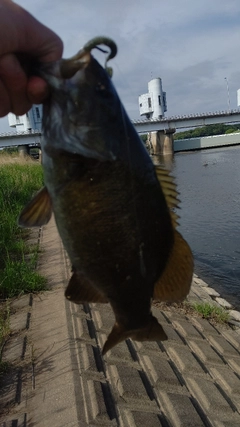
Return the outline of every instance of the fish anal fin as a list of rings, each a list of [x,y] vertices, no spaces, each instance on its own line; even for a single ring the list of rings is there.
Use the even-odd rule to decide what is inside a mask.
[[[161,325],[160,325],[155,317],[151,316],[150,320],[147,326],[137,329],[127,329],[122,325],[117,322],[114,325],[104,345],[102,352],[103,355],[112,348],[119,343],[129,338],[138,341],[163,341],[168,339],[168,338]]]
[[[39,227],[48,223],[51,217],[52,211],[52,205],[50,196],[46,187],[43,187],[33,198],[25,207],[22,211],[18,219],[18,223],[20,226],[28,228],[33,227]]]
[[[189,246],[178,231],[174,229],[174,243],[173,248],[164,271],[160,278],[155,284],[153,298],[157,300],[168,302],[174,302],[183,300],[189,292],[192,280],[194,264],[191,250]]]
[[[98,303],[107,303],[108,299],[105,295],[98,291],[86,277],[81,273],[75,270],[70,279],[69,283],[65,292],[65,297],[70,301],[78,304],[86,302],[91,303],[91,302]]]

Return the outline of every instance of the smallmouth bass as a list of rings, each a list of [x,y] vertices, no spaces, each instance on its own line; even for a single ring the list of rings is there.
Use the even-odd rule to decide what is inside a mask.
[[[72,275],[65,293],[67,299],[78,304],[86,302],[110,303],[115,315],[116,321],[103,348],[103,354],[120,342],[128,338],[142,341],[167,339],[165,332],[151,312],[151,300],[176,301],[184,299],[189,292],[193,271],[193,258],[189,246],[177,230],[177,217],[173,210],[178,204],[177,193],[173,179],[163,168],[154,166],[150,157],[129,119],[111,81],[111,70],[103,68],[92,56],[91,50],[101,44],[110,47],[110,52],[106,62],[116,55],[117,49],[113,41],[103,36],[90,41],[73,58],[39,66],[39,75],[46,80],[50,88],[50,97],[44,104],[42,158],[45,186],[23,210],[19,218],[19,224],[25,227],[40,226],[48,222],[53,211],[59,233],[72,264]]]

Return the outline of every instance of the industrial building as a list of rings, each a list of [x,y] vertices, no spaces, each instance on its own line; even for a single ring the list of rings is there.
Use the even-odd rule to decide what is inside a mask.
[[[42,105],[33,105],[31,109],[25,114],[20,116],[14,115],[16,114],[10,113],[8,114],[8,118],[9,126],[15,128],[18,133],[34,130],[41,130],[42,120]]]
[[[148,82],[148,93],[143,94],[139,96],[139,108],[141,116],[145,115],[149,119],[158,119],[162,118],[167,110],[166,96],[166,92],[163,92],[162,87],[162,80],[158,77]]]

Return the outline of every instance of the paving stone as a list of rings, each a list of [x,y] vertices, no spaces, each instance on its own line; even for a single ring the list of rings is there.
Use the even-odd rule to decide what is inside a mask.
[[[227,417],[233,413],[232,409],[222,395],[213,382],[203,379],[199,377],[197,379],[188,377],[186,380],[187,385],[190,391],[193,395],[197,399],[204,411],[205,411],[210,415],[214,415],[213,418],[217,418],[221,420],[227,420]]]
[[[228,364],[240,377],[240,361],[239,357],[237,358],[228,358]]]
[[[79,351],[81,355],[81,360],[82,368],[85,372],[87,371],[92,375],[97,373],[95,372],[99,372],[99,370],[96,364],[96,361],[94,355],[94,349],[95,347],[95,351],[99,351],[98,348],[88,344],[82,343],[79,349]],[[103,377],[103,372],[102,375]]]
[[[206,375],[206,373],[193,355],[188,346],[183,346],[185,347],[169,347],[168,349],[168,353],[170,357],[182,373],[192,373],[202,375]]]
[[[232,357],[239,356],[240,358],[240,356],[237,350],[234,349],[231,344],[228,343],[224,337],[220,335],[218,336],[214,335],[216,336],[209,336],[208,339],[214,348],[221,354],[226,357],[229,356],[234,356]]]
[[[194,326],[202,333],[207,336],[210,335],[217,335],[218,337],[219,333],[218,330],[212,325],[211,325],[209,321],[200,317],[194,317],[190,318],[189,316],[189,319]]]
[[[239,352],[240,350],[240,335],[236,333],[237,332],[230,329],[223,329],[222,328],[221,333],[227,341],[229,341]]]
[[[161,306],[159,307],[155,307],[157,306],[152,305],[152,313],[158,320],[160,324],[165,325],[167,323],[168,323],[166,318],[163,314],[161,310]]]
[[[188,343],[190,347],[196,355],[203,362],[207,364],[223,364],[222,360],[219,356],[211,347],[206,340],[201,340],[203,341],[197,340],[199,341],[189,341]]]
[[[19,383],[20,372],[19,369],[10,368],[3,376],[3,372],[1,375],[0,387],[0,394],[1,398],[0,403],[1,403],[0,408],[0,417],[1,419],[2,412],[5,408],[6,409],[6,413],[9,407],[14,405],[16,402],[16,388]],[[1,424],[0,425],[2,427]]]
[[[194,290],[191,290],[189,294],[186,299],[189,303],[200,303],[202,301],[200,297],[194,293]]]
[[[35,391],[27,390],[22,394],[26,397],[24,404],[30,405],[30,412],[26,409],[28,423],[37,427],[77,426],[78,422],[83,427],[91,426],[152,427],[195,427],[199,426],[224,427],[240,427],[240,402],[240,357],[238,351],[240,347],[240,331],[223,330],[218,326],[214,327],[207,321],[197,317],[186,316],[175,309],[162,311],[161,307],[153,306],[153,313],[159,320],[168,336],[168,342],[135,342],[130,340],[121,343],[107,353],[103,360],[96,342],[102,347],[114,322],[114,316],[109,305],[92,304],[88,306],[68,304],[67,315],[64,311],[63,294],[57,293],[50,299],[50,292],[48,297],[36,297],[40,305],[29,308],[29,301],[16,303],[16,308],[23,312],[28,310],[37,311],[37,324],[31,320],[32,335],[28,332],[36,347],[35,382]],[[54,249],[53,262],[58,261],[58,268],[51,267],[50,281],[59,274],[54,286],[63,288],[70,273],[67,266],[60,259],[60,242],[46,232],[44,239],[52,239],[50,243]],[[214,290],[208,289],[206,283],[194,276],[198,283],[194,283],[191,293],[195,299],[215,302],[209,296]],[[42,312],[41,299],[46,299],[47,317]],[[48,258],[42,270],[45,272],[49,263]],[[16,416],[13,421],[17,424],[21,418]],[[228,365],[222,359],[218,354],[222,354]],[[52,317],[53,308],[57,315]],[[20,324],[16,319],[16,327]]]
[[[172,323],[174,321],[178,321],[178,320],[180,321],[187,318],[186,317],[184,314],[181,314],[176,311],[169,311],[163,310],[164,315],[168,320],[169,323]]]
[[[236,320],[240,322],[240,312],[235,310],[230,310],[229,313],[230,316]]]
[[[0,424],[0,427],[26,427],[27,418],[27,414],[25,413],[23,413],[19,414],[19,413],[10,417],[7,415],[4,423]]]
[[[23,334],[15,334],[14,336],[10,337],[4,346],[3,351],[2,359],[3,361],[7,361],[10,363],[12,363],[22,358],[24,345],[24,338]]]
[[[155,341],[147,341],[143,342],[135,341],[134,344],[135,347],[137,352],[142,354],[147,353],[156,354],[158,358],[160,353],[161,357],[167,357],[165,352],[162,352],[157,342]],[[164,328],[165,330],[165,327]]]
[[[205,287],[204,290],[208,294],[213,297],[219,297],[220,295],[219,293],[212,288],[210,287]]]
[[[164,330],[168,337],[168,340],[162,342],[163,346],[167,346],[172,342],[173,342],[180,345],[184,345],[183,341],[182,340],[179,335],[174,328],[173,325],[165,324],[164,326]]]
[[[223,367],[217,366],[219,367],[213,367],[209,368],[209,370],[216,382],[220,384],[221,386],[227,393],[232,395],[232,396],[237,398],[239,404],[238,407],[238,411],[240,408],[240,382],[239,378],[235,375],[229,367]]]
[[[103,395],[103,390],[104,384],[98,381],[94,381],[90,380],[87,383],[89,397],[87,402],[88,408],[88,418],[90,422],[93,421],[100,423],[105,426],[112,425],[112,423],[110,419],[109,418],[106,408],[106,406]]]
[[[158,359],[160,360],[155,359],[151,360],[150,356],[145,355],[140,357],[141,364],[146,372],[153,386],[162,389],[172,390],[182,388],[182,386],[179,381],[175,373],[167,360],[163,359]]]
[[[204,427],[205,425],[199,416],[194,407],[189,397],[177,394],[167,393],[163,391],[159,391],[158,393],[161,406],[166,416],[170,421],[174,427]]]
[[[15,310],[25,309],[25,308],[29,309],[30,305],[30,300],[31,296],[29,294],[25,294],[27,295],[24,295],[11,301],[11,307]]]
[[[92,340],[89,334],[89,327],[88,325],[90,321],[83,315],[82,317],[80,313],[79,312],[79,316],[75,316],[75,317],[73,320],[75,325],[76,331],[76,335],[77,339],[84,340],[88,341],[88,342]]]
[[[200,287],[195,287],[194,289],[194,293],[199,296],[202,300],[206,300],[210,301],[212,300],[208,293],[206,291],[204,287],[198,286]]]
[[[197,277],[194,277],[193,281],[198,285],[203,286],[201,287],[206,287],[209,285],[201,279]]]
[[[106,352],[108,353],[104,356],[105,360],[109,363],[115,363],[117,364],[122,363],[120,364],[126,363],[130,365],[135,365],[136,363],[133,359],[130,352],[126,342],[121,342],[117,346],[113,347],[110,351]]]
[[[173,321],[173,324],[181,335],[185,338],[190,339],[202,339],[202,337],[194,326],[186,320],[180,320],[182,321],[176,320],[178,321]]]
[[[111,370],[111,373],[115,376],[114,385],[115,390],[116,394],[115,395],[121,397],[121,403],[125,402],[128,403],[132,403],[139,404],[139,406],[144,405],[148,406],[151,405],[151,401],[148,396],[145,388],[142,381],[138,370],[134,368],[123,365],[119,365]]]
[[[239,427],[240,425],[240,416],[238,421],[218,421],[220,420],[213,421],[212,425],[215,427]]]
[[[162,425],[158,414],[150,413],[149,412],[135,411],[125,410],[123,414],[124,427],[138,427],[142,426],[143,427],[147,426],[152,427],[161,427]]]
[[[97,328],[102,330],[107,331],[108,334],[112,328],[115,321],[113,313],[110,307],[110,305],[103,304],[99,304],[98,303],[97,308],[98,313],[99,311],[98,318]],[[94,315],[94,309],[93,311],[93,317]]]
[[[101,315],[99,311],[96,307],[98,305],[94,304],[94,309],[92,311],[92,315],[94,322],[96,330],[101,330],[103,326],[102,319]]]
[[[232,308],[232,305],[224,299],[220,297],[217,297],[216,300],[218,303],[219,304],[223,307],[227,309],[228,309]]]
[[[20,311],[10,316],[10,328],[11,332],[23,331],[24,330],[27,328],[28,320],[28,312],[27,310],[23,312],[21,311]]]

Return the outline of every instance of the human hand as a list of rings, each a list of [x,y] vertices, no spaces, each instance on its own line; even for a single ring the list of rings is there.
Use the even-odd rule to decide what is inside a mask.
[[[0,0],[0,118],[11,112],[20,115],[25,114],[31,107],[33,103],[41,103],[48,96],[48,87],[46,82],[39,77],[35,76],[29,77],[24,69],[23,64],[19,61],[18,54],[22,54],[40,62],[48,62],[55,61],[61,58],[63,47],[61,39],[52,31],[43,25],[25,10],[10,0]]]

